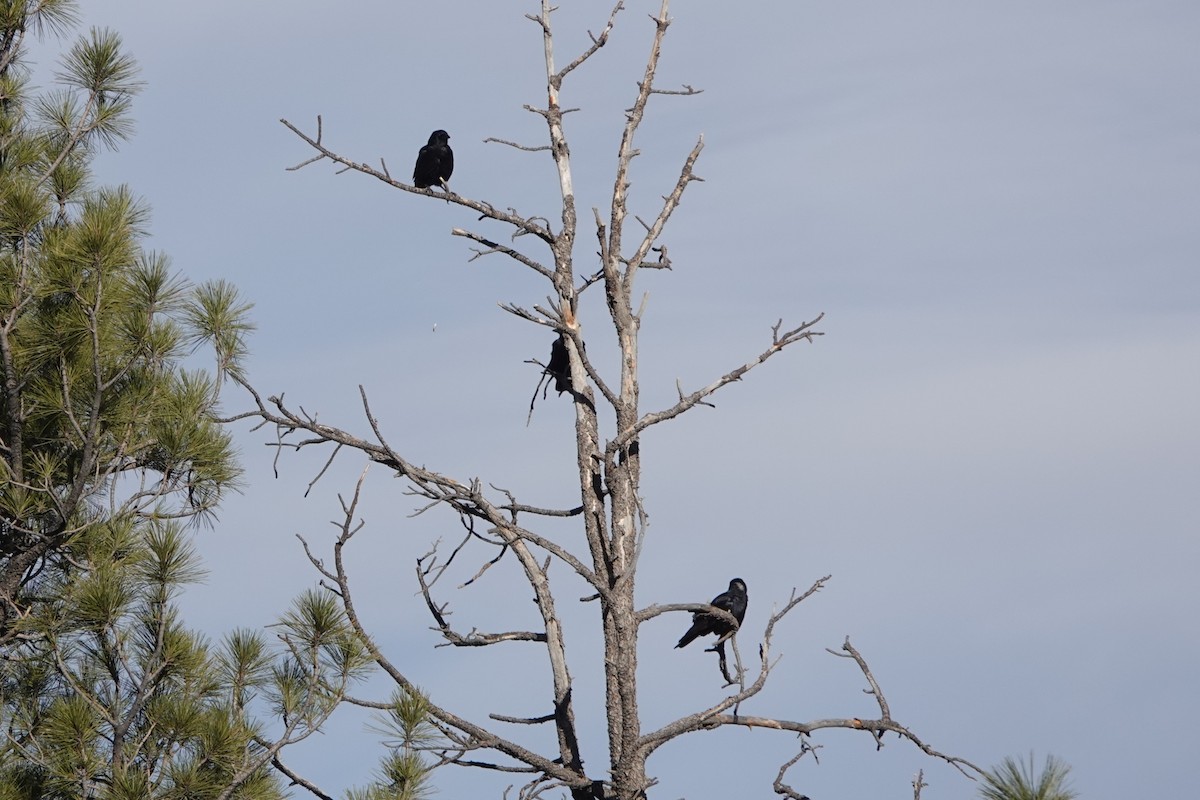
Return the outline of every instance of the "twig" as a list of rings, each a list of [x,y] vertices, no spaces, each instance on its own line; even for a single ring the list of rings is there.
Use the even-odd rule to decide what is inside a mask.
[[[814,761],[819,763],[816,753],[817,747],[810,745],[807,741],[803,741],[799,753],[781,766],[773,783],[773,788],[776,793],[792,800],[809,800],[808,796],[800,794],[783,781],[785,773],[806,754],[812,753]]]
[[[635,424],[609,442],[606,451],[614,453],[639,436],[642,431],[654,425],[678,416],[697,405],[724,386],[739,380],[748,372],[761,364],[787,346],[802,340],[809,340],[824,333],[810,330],[824,317],[823,312],[811,321],[802,323],[799,327],[782,334],[778,333],[781,322],[772,327],[772,346],[755,359],[731,371],[707,386],[688,395],[681,395],[680,400],[673,406],[662,411],[647,413]]]
[[[333,800],[332,796],[325,793],[315,784],[301,776],[292,770],[276,755],[272,760],[272,766],[277,770],[285,775],[291,781],[291,785],[297,785],[307,790],[312,794],[322,800]]]
[[[499,143],[524,151],[531,152],[548,151],[552,149],[549,145],[531,146],[524,146],[511,141],[492,137],[483,138],[483,143]]]
[[[920,769],[917,775],[912,782],[914,793],[914,800],[920,800],[921,790],[929,785],[923,781],[923,769]]]

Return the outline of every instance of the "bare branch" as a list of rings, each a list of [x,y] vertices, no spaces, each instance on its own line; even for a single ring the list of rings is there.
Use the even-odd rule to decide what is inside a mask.
[[[326,794],[316,785],[310,781],[302,777],[292,770],[276,755],[272,760],[272,766],[287,777],[291,781],[291,785],[295,785],[300,786],[322,800],[333,800],[332,796]]]
[[[524,146],[511,141],[492,137],[483,138],[483,143],[500,143],[519,150],[530,152],[548,151],[552,149],[549,145],[531,146]]]
[[[701,135],[686,159],[675,187],[664,200],[663,206],[655,220],[647,229],[646,233],[634,256],[629,261],[629,266],[624,277],[624,290],[627,296],[632,292],[634,276],[660,235],[671,215],[680,202],[684,191],[690,182],[703,180],[693,175],[693,168],[704,146],[704,139]]]
[[[446,605],[437,605],[431,597],[430,584],[426,579],[435,568],[431,553],[417,560],[416,574],[420,589],[428,608],[436,623],[436,628],[447,641],[442,646],[447,644],[457,646],[484,646],[509,641],[523,641],[546,642],[546,635],[542,633],[519,631],[499,633],[482,633],[474,629],[466,634],[461,634],[451,628],[446,620]],[[491,565],[496,563],[508,549],[505,545],[496,557],[484,565],[472,580],[476,578]],[[431,559],[427,565],[425,559]]]
[[[309,546],[307,541],[300,535],[296,533],[296,538],[300,541],[307,557],[314,568],[326,578],[330,580],[335,580],[335,576],[325,568],[323,560],[319,559],[312,551]]]
[[[319,153],[318,155],[304,161],[294,166],[286,168],[289,171],[296,171],[312,163],[322,160],[327,157],[324,153]],[[317,126],[317,133],[315,141],[316,145],[320,145],[323,137],[323,123],[322,116],[318,114],[316,118]],[[291,127],[290,124],[285,122],[285,124]]]
[[[554,760],[545,758],[448,711],[435,703],[429,702],[430,715],[441,723],[462,733],[479,747],[498,751],[526,765],[517,770],[539,772],[569,786],[580,787],[590,785],[585,776]],[[343,608],[349,623],[377,664],[399,687],[410,692],[418,692],[417,688],[384,654],[363,626],[354,603],[349,578],[342,555],[346,540],[340,539],[334,546],[336,576]]]
[[[308,496],[314,486],[327,471],[332,464],[335,458],[340,451],[343,445],[339,443],[335,446],[326,463],[308,485],[307,489],[304,493],[304,498]]]
[[[583,511],[583,506],[577,506],[571,509],[559,509],[541,508],[513,502],[506,505],[499,506],[499,508],[513,512],[520,512],[549,517],[569,517],[581,515]]]
[[[284,168],[289,171],[296,171],[308,165],[322,160],[327,157],[323,154],[319,154],[290,167]]]
[[[824,313],[790,331],[779,334],[780,322],[772,328],[773,338],[771,347],[755,359],[731,371],[707,386],[681,398],[677,404],[663,411],[647,413],[636,424],[613,439],[605,449],[609,452],[615,452],[629,442],[637,438],[640,433],[651,426],[676,417],[697,405],[721,388],[740,379],[744,375],[789,345],[802,340],[811,341],[813,337],[824,334],[810,329],[823,319]]]
[[[827,648],[827,651],[836,656],[854,659],[867,680],[871,688],[865,691],[876,698],[883,720],[890,720],[891,716],[887,701],[874,677],[860,653],[852,646],[847,635],[842,647],[846,654],[838,653]]]
[[[923,781],[923,769],[918,771],[918,773],[912,783],[914,791],[914,800],[920,800],[921,790],[929,785]]]
[[[553,713],[533,718],[523,718],[494,714],[489,714],[490,718],[498,721],[507,722],[515,724],[524,724],[528,725],[541,724],[554,721],[556,716]]]
[[[667,742],[686,733],[713,727],[715,719],[723,718],[724,712],[760,692],[764,686],[773,664],[770,660],[770,644],[775,625],[800,603],[823,588],[831,576],[825,576],[815,581],[807,591],[797,596],[794,589],[788,603],[768,620],[760,647],[760,669],[756,680],[751,684],[728,696],[709,708],[681,718],[653,732],[643,735],[639,741],[639,746],[647,755]],[[728,716],[732,721],[745,719],[737,714]]]
[[[593,44],[586,51],[551,78],[557,88],[561,88],[562,81],[570,72],[577,68],[608,42],[608,37],[613,28],[617,14],[624,9],[623,1],[619,1],[614,7],[606,25],[598,37],[588,32]]]
[[[658,16],[652,18],[656,27],[655,35],[642,79],[639,83],[639,94],[628,113],[619,148],[616,174],[612,198],[610,221],[606,258],[603,263],[608,282],[617,281],[615,259],[619,258],[623,250],[621,244],[624,221],[627,211],[628,174],[630,163],[637,153],[632,142],[644,116],[647,102],[652,89],[663,39],[670,22],[667,11],[669,0],[663,0]],[[629,288],[627,284],[621,296],[627,304]],[[610,291],[610,298],[615,292],[615,285]],[[620,314],[619,308],[612,313]],[[642,259],[631,259],[636,263]]]
[[[546,319],[546,314],[539,315],[522,307],[509,303],[499,303],[498,305],[502,310],[526,320],[553,329],[557,329],[559,323]],[[535,307],[535,310],[541,310]]]
[[[655,604],[637,612],[635,618],[639,624],[665,613],[681,611],[706,614],[717,618],[724,622],[732,624],[736,630],[739,625],[737,619],[727,610],[705,603],[676,603],[672,604]]]
[[[315,139],[304,133],[286,119],[281,119],[280,122],[324,157],[344,167],[343,171],[352,170],[371,176],[393,187],[415,194],[439,198],[475,210],[485,217],[510,224],[522,231],[536,236],[552,246],[556,238],[548,229],[538,225],[531,220],[509,213],[499,211],[491,204],[464,197],[452,192],[439,193],[429,189],[421,189],[393,178],[383,171],[377,170],[365,163],[353,161],[327,148],[320,140],[320,135]],[[319,160],[318,156],[292,168],[297,169]]]
[[[970,761],[935,750],[910,730],[892,719],[882,691],[861,654],[846,640],[843,644],[844,654],[829,650],[835,655],[854,660],[872,688],[870,692],[880,706],[882,717],[876,720],[865,720],[857,717],[820,719],[805,722],[776,718],[724,713],[725,709],[731,708],[761,690],[771,666],[768,660],[771,635],[774,625],[796,605],[822,588],[830,576],[818,580],[803,595],[792,597],[784,607],[770,618],[760,648],[762,666],[758,679],[750,686],[723,700],[708,710],[681,719],[657,731],[642,737],[641,744],[649,752],[667,742],[688,732],[711,729],[725,725],[739,725],[808,734],[824,728],[837,728],[868,731],[876,741],[877,747],[882,746],[882,733],[892,731],[911,742],[929,756],[940,759],[953,766],[967,777],[982,774],[982,770]]]
[[[652,89],[650,94],[663,95],[689,96],[703,93],[703,90],[698,90],[687,84],[684,84],[684,90],[670,90]]]
[[[479,234],[460,228],[455,228],[451,230],[451,235],[467,238],[480,243],[490,249],[486,251],[474,251],[477,253],[469,261],[473,261],[485,255],[496,253],[502,253],[527,266],[552,281],[554,273],[537,262],[514,249],[488,239]]]
[[[781,766],[773,783],[773,788],[776,793],[793,800],[809,800],[808,796],[800,794],[782,781],[788,769],[800,760],[807,753],[813,753],[814,761],[817,760],[815,747],[803,740],[800,752],[786,763]]]

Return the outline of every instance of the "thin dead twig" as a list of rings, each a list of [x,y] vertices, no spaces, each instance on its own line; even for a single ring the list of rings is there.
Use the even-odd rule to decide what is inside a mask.
[[[675,405],[662,411],[648,413],[641,417],[636,424],[612,439],[605,450],[614,453],[636,438],[647,428],[678,416],[699,404],[711,405],[701,402],[723,387],[740,379],[748,372],[763,363],[785,347],[801,340],[808,340],[824,334],[810,329],[824,318],[824,313],[790,331],[780,334],[780,322],[772,327],[772,344],[770,348],[751,361],[727,373],[707,386],[688,395],[680,394],[680,399]]]
[[[547,151],[551,150],[550,145],[526,146],[507,140],[494,137],[488,137],[482,140],[485,143],[499,143],[520,150],[528,152],[534,152]]]
[[[809,800],[808,796],[800,794],[783,781],[785,773],[805,755],[811,753],[813,757],[814,762],[819,763],[816,752],[820,745],[815,746],[806,741],[802,741],[799,753],[781,766],[773,783],[773,788],[776,793],[792,800]]]

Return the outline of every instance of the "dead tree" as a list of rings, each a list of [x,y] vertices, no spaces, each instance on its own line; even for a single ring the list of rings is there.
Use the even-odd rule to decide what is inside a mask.
[[[560,94],[568,77],[606,45],[625,3],[619,1],[589,47],[561,67],[557,66],[549,0],[542,0],[540,14],[527,16],[542,32],[547,82],[546,107],[525,107],[545,121],[549,145],[527,146],[496,139],[490,141],[528,151],[548,151],[557,170],[562,205],[558,222],[455,193],[419,189],[394,176],[382,159],[377,167],[336,152],[325,140],[320,116],[312,134],[285,120],[280,121],[315,152],[292,170],[323,160],[383,182],[396,189],[465,208],[512,229],[510,244],[458,227],[451,232],[476,244],[475,258],[498,255],[545,278],[550,291],[546,304],[503,304],[504,311],[544,328],[566,346],[573,410],[580,503],[572,508],[539,508],[478,479],[460,480],[414,463],[389,444],[361,386],[362,407],[369,433],[357,434],[321,423],[280,396],[263,396],[240,373],[230,376],[250,392],[254,408],[229,420],[248,419],[276,427],[280,443],[296,448],[329,446],[330,458],[350,449],[396,473],[427,506],[449,509],[467,529],[463,546],[482,539],[495,544],[499,558],[515,559],[533,592],[543,625],[538,631],[483,632],[455,630],[430,590],[445,561],[421,560],[416,577],[434,623],[449,644],[466,648],[524,641],[543,649],[552,675],[546,714],[531,719],[461,714],[431,697],[430,713],[449,743],[442,761],[523,774],[529,779],[519,796],[529,799],[557,787],[577,800],[645,798],[653,782],[646,762],[659,748],[691,733],[732,724],[806,735],[827,727],[860,730],[878,742],[888,731],[966,772],[977,769],[965,760],[940,753],[891,716],[889,706],[865,659],[847,639],[835,653],[854,663],[878,704],[878,717],[798,720],[740,714],[740,705],[761,691],[773,669],[772,633],[792,608],[825,586],[828,575],[797,592],[770,619],[759,641],[756,667],[738,665],[722,700],[648,732],[639,727],[637,673],[639,626],[662,613],[678,611],[722,612],[702,603],[637,607],[633,599],[639,556],[648,518],[640,490],[642,433],[691,410],[793,344],[814,341],[822,315],[792,325],[776,322],[762,352],[697,389],[679,389],[676,403],[646,412],[639,405],[638,333],[643,309],[634,307],[635,283],[640,270],[670,268],[662,233],[685,192],[699,177],[693,172],[704,145],[702,136],[687,154],[654,219],[631,218],[627,203],[629,165],[639,153],[634,141],[653,98],[697,94],[694,88],[661,89],[654,85],[662,44],[671,23],[666,0],[655,15],[649,54],[620,138],[610,208],[591,210],[599,262],[581,268],[575,261],[579,223],[568,143]],[[589,585],[603,634],[608,763],[585,768],[578,735],[567,648],[547,569],[557,560]],[[354,520],[362,479],[345,505],[342,532],[334,544],[332,565],[309,552],[326,585],[335,592],[382,670],[403,690],[416,689],[401,663],[379,647],[356,613],[354,588],[342,555],[361,525]],[[619,364],[598,366],[585,348],[578,301],[588,291],[603,291],[609,319],[590,323],[615,335]],[[534,752],[516,737],[498,734],[493,721],[553,725],[558,747],[552,752]],[[567,544],[538,533],[539,518],[577,518],[580,538]],[[801,797],[783,782],[784,774],[810,747],[802,737],[799,755],[781,768],[773,786],[781,796]]]

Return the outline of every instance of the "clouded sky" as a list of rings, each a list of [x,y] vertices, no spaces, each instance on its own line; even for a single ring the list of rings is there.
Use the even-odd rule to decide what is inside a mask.
[[[693,85],[704,94],[653,100],[632,176],[633,212],[652,216],[698,136],[706,140],[697,175],[665,236],[675,269],[638,278],[649,298],[641,338],[643,411],[654,410],[764,351],[776,319],[795,325],[824,311],[821,340],[792,348],[695,411],[644,436],[644,492],[651,523],[637,591],[640,603],[705,601],[738,575],[751,589],[743,652],[792,588],[832,573],[828,587],[794,611],[773,646],[783,656],[768,690],[743,711],[805,720],[876,713],[852,664],[826,654],[848,635],[871,663],[897,718],[937,748],[986,765],[1031,751],[1065,758],[1083,797],[1192,796],[1200,639],[1194,619],[1200,600],[1200,231],[1200,6],[1186,2],[764,2],[755,4],[675,3],[659,85]],[[229,278],[255,303],[252,380],[338,426],[365,433],[357,386],[363,384],[392,443],[416,464],[509,488],[533,505],[574,505],[571,407],[553,396],[524,422],[548,336],[498,309],[497,302],[542,303],[549,287],[499,256],[476,260],[453,226],[505,235],[464,210],[320,164],[285,172],[311,154],[277,119],[312,130],[320,113],[329,147],[403,176],[433,128],[451,132],[456,192],[556,220],[557,186],[550,158],[482,142],[488,136],[542,144],[546,128],[521,105],[545,103],[540,29],[523,17],[533,2],[161,3],[88,0],[84,21],[121,31],[148,85],[136,104],[137,138],[99,164],[103,182],[127,182],[154,208],[151,243],[193,280]],[[443,515],[414,518],[401,484],[375,467],[351,564],[377,638],[439,702],[459,713],[534,716],[548,711],[545,661],[531,648],[437,651],[412,580],[412,563],[437,538],[457,542],[458,522]],[[238,428],[248,485],[199,541],[212,575],[187,597],[189,616],[211,633],[270,622],[313,578],[294,534],[327,551],[338,506],[362,465],[347,456],[304,498],[322,455],[285,456],[274,479],[267,434]],[[656,4],[631,0],[608,45],[563,87],[581,220],[607,205],[620,128],[643,67]],[[819,765],[805,759],[788,781],[810,797],[906,797],[917,769],[926,770],[925,800],[973,796],[974,785],[904,742],[826,731]],[[723,730],[678,741],[650,761],[659,797],[771,797],[770,781],[798,742],[765,731]],[[687,619],[667,615],[641,630],[642,725],[648,730],[720,697],[715,664],[699,650],[671,650]],[[605,764],[594,612],[564,573],[559,576],[589,765]],[[462,629],[533,626],[533,608],[515,570],[503,563],[471,589],[443,589]],[[360,716],[348,713],[293,765],[331,790],[366,782],[377,758]],[[608,16],[602,3],[564,3],[556,16],[560,65],[582,50]],[[580,312],[590,352],[613,375],[611,340],[598,295]],[[441,796],[501,796],[496,776],[440,771]],[[583,226],[575,257],[590,272],[595,237]],[[578,548],[580,532],[564,525],[546,533]],[[453,581],[464,581],[489,554],[478,552]]]

